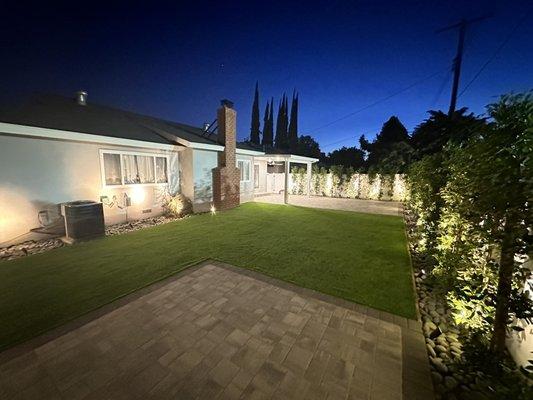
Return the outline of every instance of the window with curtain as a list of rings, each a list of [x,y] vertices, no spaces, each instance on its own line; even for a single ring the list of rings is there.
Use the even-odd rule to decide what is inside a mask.
[[[238,160],[237,163],[237,167],[239,168],[240,172],[240,178],[241,182],[250,181],[250,161],[248,160]]]
[[[259,188],[259,166],[258,164],[254,164],[254,188]]]
[[[103,156],[105,181],[106,185],[122,185],[121,173],[121,169],[120,154],[112,154],[104,153]]]
[[[102,157],[102,161],[103,173],[106,185],[115,185],[156,184],[168,183],[168,162],[166,157],[136,154],[120,153],[103,152]]]
[[[168,183],[167,168],[167,158],[165,157],[156,157],[155,162],[156,160],[156,179],[157,183]]]
[[[123,163],[124,184],[136,184],[155,183],[154,162],[154,158],[149,156],[133,155],[124,154],[122,157]]]

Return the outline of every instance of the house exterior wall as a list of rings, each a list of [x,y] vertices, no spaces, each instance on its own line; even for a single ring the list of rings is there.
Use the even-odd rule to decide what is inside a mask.
[[[268,192],[267,187],[267,161],[263,160],[254,160],[254,164],[259,166],[259,178],[257,183],[256,181],[255,193],[264,193]]]
[[[139,219],[159,215],[162,211],[162,194],[166,192],[175,193],[180,190],[179,156],[177,151],[138,148],[123,146],[109,145],[17,136],[0,135],[0,243],[7,242],[20,235],[27,233],[30,229],[39,227],[38,212],[59,203],[76,200],[89,200],[100,201],[100,196],[107,196],[110,202],[116,195],[116,202],[112,207],[104,205],[105,224],[112,224],[126,221],[126,219]],[[100,156],[100,150],[115,150],[167,155],[168,163],[169,183],[160,185],[129,186],[119,187],[104,187],[102,179]],[[117,205],[123,203],[125,192],[132,200],[132,206],[121,210]],[[39,237],[25,235],[9,244]]]
[[[248,161],[250,166],[250,181],[240,181],[240,203],[248,202],[253,200],[254,192],[254,172],[253,174],[254,157],[252,156],[237,154],[236,159],[237,164],[239,160]]]
[[[282,193],[285,189],[285,173],[267,173],[266,177],[267,187],[267,192],[270,193],[278,193],[276,194]]]
[[[191,198],[193,202],[193,207],[195,212],[201,212],[209,210],[213,201],[212,172],[213,168],[217,167],[217,151],[201,150],[192,150],[192,156],[193,192],[193,196]]]
[[[187,149],[180,152],[181,190],[184,195],[191,199],[193,206],[195,212],[208,212],[213,202],[212,170],[218,166],[217,151],[193,149]],[[253,156],[241,155],[237,155],[237,160],[249,160],[251,164],[251,182],[241,182],[240,187],[241,192],[240,201],[244,202],[253,200],[254,189],[253,174]]]
[[[186,197],[192,201],[194,200],[194,186],[193,163],[193,149],[187,148],[180,152],[180,160],[179,164],[181,193]]]

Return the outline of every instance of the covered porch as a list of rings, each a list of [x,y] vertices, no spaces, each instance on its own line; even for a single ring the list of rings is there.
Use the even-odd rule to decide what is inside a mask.
[[[298,165],[306,168],[306,195],[310,197],[311,189],[311,184],[312,164],[318,162],[318,159],[314,158],[289,154],[266,154],[268,155],[254,157],[254,196],[270,195],[275,194],[282,195],[283,203],[288,204],[288,199],[290,188],[290,172],[292,166]]]

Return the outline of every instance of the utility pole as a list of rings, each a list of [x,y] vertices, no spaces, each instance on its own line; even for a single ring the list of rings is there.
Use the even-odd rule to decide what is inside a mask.
[[[453,66],[454,76],[453,80],[450,104],[448,115],[452,116],[456,108],[457,98],[463,54],[467,26],[476,22],[489,18],[491,16],[484,16],[468,20],[463,19],[457,23],[451,25],[440,29],[435,32],[438,33],[458,28],[459,30],[457,52],[453,62]]]

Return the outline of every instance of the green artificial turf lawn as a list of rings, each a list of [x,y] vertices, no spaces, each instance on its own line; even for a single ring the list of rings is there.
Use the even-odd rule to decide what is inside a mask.
[[[0,348],[4,348],[44,332],[124,295],[170,275],[206,258],[213,258],[238,266],[255,270],[274,277],[375,308],[411,318],[415,316],[414,296],[412,287],[410,261],[407,250],[403,219],[399,217],[256,203],[247,203],[233,210],[211,214],[196,215],[186,219],[126,234],[99,239],[0,264]]]

